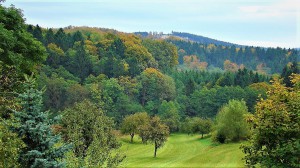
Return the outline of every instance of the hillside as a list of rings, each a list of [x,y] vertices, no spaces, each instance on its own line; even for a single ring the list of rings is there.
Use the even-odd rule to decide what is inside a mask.
[[[212,44],[226,46],[231,46],[233,45],[238,46],[242,46],[240,45],[231,43],[218,40],[206,37],[200,35],[196,35],[188,33],[180,32],[172,32],[172,36],[178,37],[189,40],[190,41],[199,43],[204,44]]]
[[[164,40],[176,46],[178,51],[178,63],[183,66],[179,66],[180,69],[208,70],[213,70],[217,69],[228,70],[225,66],[225,60],[229,65],[231,70],[236,71],[240,68],[246,68],[262,74],[269,75],[276,73],[280,73],[286,65],[293,62],[297,63],[300,59],[299,49],[271,48],[245,46],[217,40],[202,36],[188,33],[176,32],[172,32],[171,34],[167,34],[154,32],[135,32],[136,35],[140,36],[144,39],[155,39]]]

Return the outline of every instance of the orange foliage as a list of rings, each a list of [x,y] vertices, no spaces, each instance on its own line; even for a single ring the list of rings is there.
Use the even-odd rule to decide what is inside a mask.
[[[265,64],[261,63],[262,64],[258,64],[256,68],[257,69],[257,73],[265,75],[268,75],[270,71],[270,67],[269,69]]]
[[[184,61],[184,64],[188,67],[192,69],[202,70],[206,70],[206,69],[208,65],[208,63],[206,62],[200,62],[200,58],[199,60],[198,57],[196,55],[193,55],[189,56],[185,56],[183,57]]]
[[[225,60],[224,63],[224,70],[232,72],[237,72],[238,71],[239,67],[236,63],[232,62],[229,60]]]

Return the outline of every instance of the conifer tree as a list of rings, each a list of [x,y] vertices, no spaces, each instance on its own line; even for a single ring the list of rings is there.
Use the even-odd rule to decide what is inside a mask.
[[[20,111],[15,113],[16,119],[18,119],[20,123],[20,127],[16,128],[16,131],[22,139],[26,146],[26,147],[22,149],[19,159],[21,164],[23,167],[40,168],[53,168],[64,167],[64,163],[58,161],[59,158],[63,158],[65,152],[69,149],[68,145],[61,145],[58,147],[56,147],[60,139],[60,135],[54,135],[51,128],[51,124],[53,123],[53,120],[49,119],[49,115],[48,112],[42,112],[42,91],[36,89],[35,81],[32,76],[25,76],[26,81],[24,83],[25,92],[19,95],[20,103],[22,108]]]

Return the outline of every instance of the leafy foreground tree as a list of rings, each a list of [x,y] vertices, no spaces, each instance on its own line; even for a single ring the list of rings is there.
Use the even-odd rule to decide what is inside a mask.
[[[156,157],[157,150],[162,147],[163,147],[165,142],[167,141],[167,137],[169,136],[169,130],[168,126],[167,126],[161,122],[160,118],[156,116],[155,116],[150,119],[150,122],[145,124],[140,127],[140,137],[142,138],[143,142],[143,143],[147,143],[148,141],[152,143],[154,143],[154,157]]]
[[[295,87],[289,88],[282,85],[278,79],[274,81],[271,89],[267,93],[267,99],[263,100],[263,99],[258,102],[254,116],[248,118],[251,123],[253,131],[250,141],[250,144],[242,146],[243,151],[246,155],[245,157],[246,165],[255,167],[257,165],[264,167],[281,167],[283,168],[288,167],[293,168],[300,167],[300,120],[300,75],[298,74],[292,76],[291,81]]]
[[[131,138],[130,142],[133,143],[133,139],[135,134],[138,133],[139,129],[139,127],[143,125],[144,124],[149,122],[150,118],[146,112],[140,112],[132,115],[126,116],[123,121],[121,128],[121,132],[130,134]]]
[[[222,107],[217,115],[216,120],[215,131],[213,137],[213,139],[221,143],[227,142],[230,141],[239,141],[239,140],[247,138],[249,134],[249,127],[245,119],[246,115],[249,115],[245,101],[234,100],[230,100],[228,104],[227,104]]]
[[[120,148],[121,144],[117,142],[116,137],[112,133],[114,124],[112,119],[104,115],[101,109],[97,108],[97,106],[85,99],[82,103],[77,103],[72,107],[66,109],[63,113],[62,126],[65,140],[71,143],[74,145],[72,153],[69,153],[67,160],[67,167],[73,168],[76,167],[117,167],[122,161],[125,157],[119,153],[118,149]]]
[[[4,62],[7,65],[14,65],[19,72],[24,72],[28,74],[35,70],[36,64],[41,62],[46,59],[46,50],[39,41],[32,37],[32,35],[26,31],[25,19],[23,17],[21,10],[14,7],[15,6],[7,7],[2,6],[1,1],[0,2],[0,37],[1,41],[0,46],[0,61]]]
[[[41,168],[65,167],[63,162],[59,162],[58,159],[64,157],[64,153],[69,150],[69,145],[56,145],[60,140],[60,136],[53,134],[51,126],[53,122],[49,117],[48,112],[41,112],[42,104],[42,91],[37,90],[36,87],[35,81],[32,76],[25,76],[25,80],[26,80],[24,84],[25,92],[18,95],[21,102],[21,111],[15,113],[16,119],[20,121],[20,126],[16,128],[16,131],[26,146],[25,148],[22,148],[19,159],[22,167]]]
[[[0,118],[0,168],[4,168],[21,167],[19,163],[18,162],[19,154],[20,150],[24,147],[24,144],[17,134],[11,131],[11,127],[16,126],[16,123],[14,119],[7,120]]]

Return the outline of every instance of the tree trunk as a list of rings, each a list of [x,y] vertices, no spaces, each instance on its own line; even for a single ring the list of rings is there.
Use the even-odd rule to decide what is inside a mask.
[[[156,157],[157,148],[157,144],[155,140],[155,145],[154,158]]]
[[[133,143],[133,141],[134,133],[132,133],[130,134],[131,138],[130,142]]]
[[[202,138],[200,139],[203,139],[203,132],[202,134]]]

